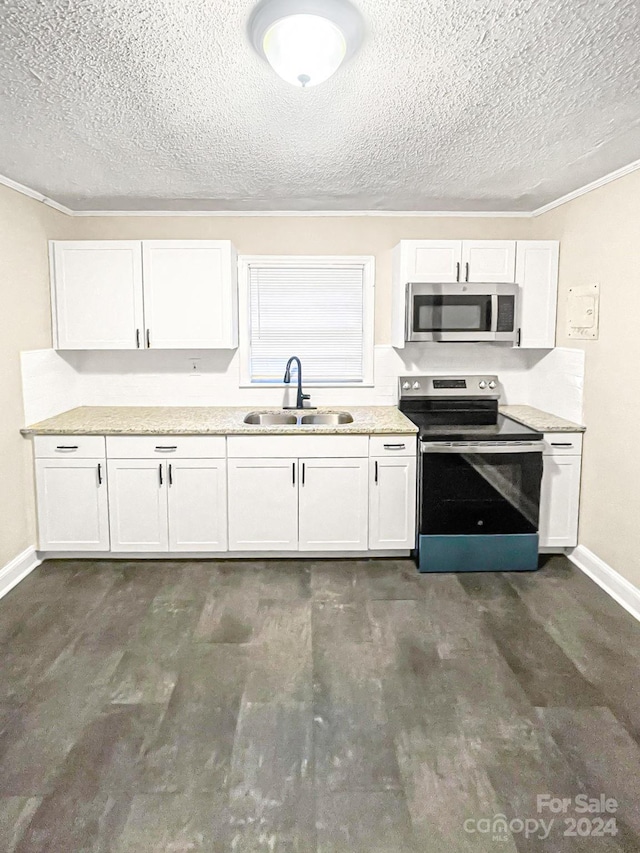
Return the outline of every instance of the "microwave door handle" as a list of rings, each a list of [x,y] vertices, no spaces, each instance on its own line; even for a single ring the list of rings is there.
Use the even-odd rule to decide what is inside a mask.
[[[491,297],[489,308],[489,312],[488,325],[490,331],[495,333],[497,332],[498,310],[498,296],[495,292]]]
[[[409,342],[412,340],[413,320],[413,302],[414,300],[412,283],[408,283],[406,286],[406,318],[405,341]]]

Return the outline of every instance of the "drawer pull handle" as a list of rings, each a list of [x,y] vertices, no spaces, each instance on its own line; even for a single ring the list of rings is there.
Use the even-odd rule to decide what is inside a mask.
[[[572,447],[574,443],[570,442],[551,442],[551,446],[558,447]]]
[[[72,451],[80,449],[77,445],[73,446],[67,445],[68,446],[62,445],[56,447],[57,450],[62,451]]]
[[[177,446],[157,446],[156,445],[155,450],[161,452],[171,452],[177,450]]]
[[[403,443],[399,444],[384,444],[384,449],[389,450],[396,450],[405,449],[405,445],[406,444]]]

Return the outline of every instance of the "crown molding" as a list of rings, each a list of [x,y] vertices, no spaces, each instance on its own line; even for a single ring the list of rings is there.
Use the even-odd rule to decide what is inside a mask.
[[[640,160],[636,160],[624,166],[611,172],[600,178],[574,190],[559,198],[531,212],[530,216],[537,217],[560,206],[633,172],[640,169]]]
[[[531,211],[478,211],[468,210],[454,211],[342,210],[276,210],[272,211],[258,210],[254,211],[242,210],[74,210],[39,192],[6,176],[0,175],[0,184],[19,192],[66,215],[74,217],[215,217],[238,218],[273,217],[330,217],[334,218],[351,217],[414,218],[528,218],[537,217],[592,191],[640,169],[640,159],[632,162],[562,196],[557,199]]]
[[[437,217],[460,218],[531,218],[531,212],[507,211],[441,211],[349,210],[278,210],[270,211],[260,210],[256,211],[238,210],[196,210],[192,211],[178,210],[100,210],[90,211],[78,210],[70,212],[73,217],[191,217],[224,217],[231,218],[270,217],[339,217],[426,218]]]
[[[74,215],[74,212],[69,208],[33,189],[11,179],[3,175],[0,175],[0,185],[3,185],[58,211],[70,216]]]

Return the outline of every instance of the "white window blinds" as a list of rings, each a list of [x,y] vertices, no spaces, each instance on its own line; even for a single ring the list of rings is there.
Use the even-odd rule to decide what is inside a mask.
[[[334,261],[325,263],[269,265],[251,264],[249,269],[250,335],[249,367],[251,383],[281,383],[289,356],[296,355],[302,360],[304,382],[333,383],[348,383],[363,382],[365,378],[366,315],[365,272],[363,264],[341,264]]]

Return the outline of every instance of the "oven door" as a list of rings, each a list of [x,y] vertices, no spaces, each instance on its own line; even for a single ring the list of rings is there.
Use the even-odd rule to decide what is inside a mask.
[[[421,442],[421,451],[419,551],[421,571],[530,570],[537,568],[539,508],[543,463],[541,442]]]
[[[516,341],[515,318],[517,285],[505,286],[482,284],[410,284],[407,287],[406,341],[452,342]]]

